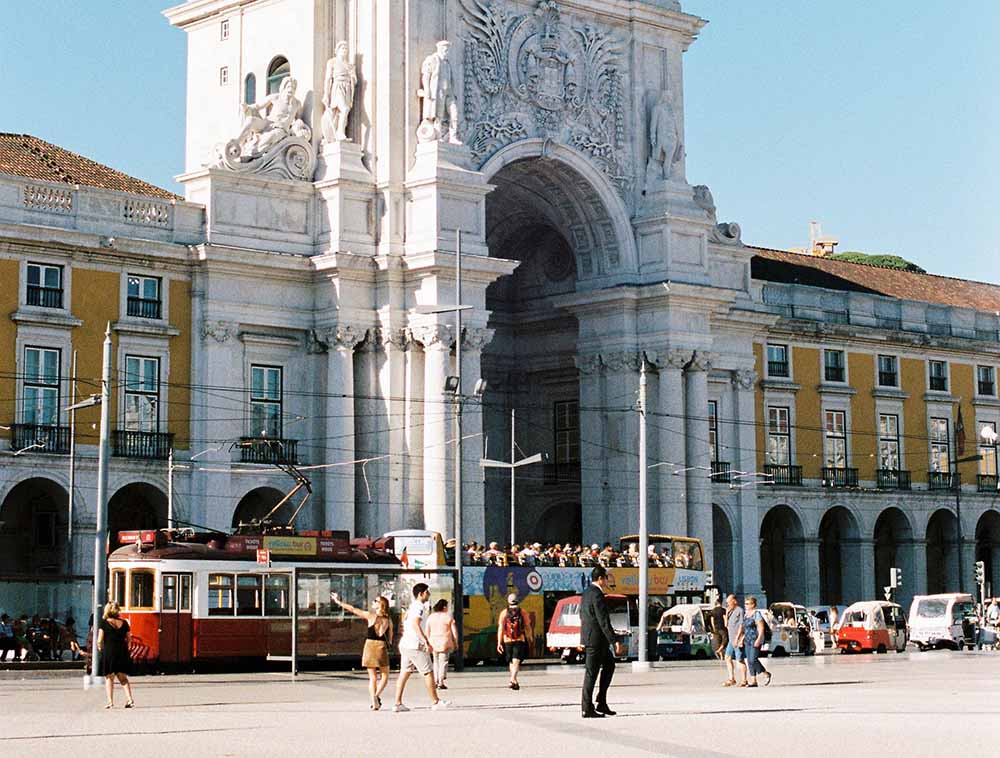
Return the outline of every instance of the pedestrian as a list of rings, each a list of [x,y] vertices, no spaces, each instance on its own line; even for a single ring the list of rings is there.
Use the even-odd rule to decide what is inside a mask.
[[[513,690],[519,690],[518,674],[522,663],[527,657],[531,643],[534,637],[531,620],[519,606],[517,593],[510,593],[507,599],[508,606],[500,613],[497,623],[497,652],[504,655],[509,667],[510,677],[509,688]]]
[[[438,690],[444,690],[448,688],[446,682],[450,653],[457,649],[458,638],[455,620],[449,611],[449,605],[448,600],[441,598],[433,605],[433,612],[428,616],[427,627],[428,639],[433,650],[433,671],[435,684]]]
[[[585,649],[585,673],[582,695],[582,718],[600,718],[616,715],[607,702],[607,694],[615,669],[614,655],[621,655],[621,645],[611,623],[605,596],[608,585],[607,570],[602,566],[595,566],[591,572],[591,584],[583,593],[580,606],[581,642]],[[599,678],[596,707],[593,700],[594,687]]]
[[[107,698],[106,709],[113,708],[114,681],[116,678],[125,691],[128,699],[124,707],[129,709],[135,706],[131,685],[128,676],[132,671],[132,662],[129,650],[130,636],[130,627],[127,621],[120,618],[120,609],[116,602],[109,602],[105,606],[98,628],[97,647],[101,654],[100,659],[99,674],[105,676],[105,686]]]
[[[372,604],[372,611],[366,611],[355,607],[341,600],[336,593],[331,593],[331,598],[337,605],[367,622],[366,637],[362,653],[362,666],[367,669],[369,677],[370,710],[376,711],[381,709],[381,695],[387,687],[389,676],[389,659],[388,650],[393,641],[394,631],[389,611],[389,601],[383,596],[376,597]]]
[[[13,627],[11,623],[8,614],[4,613],[0,618],[0,662],[6,662],[8,652],[11,652],[12,660],[16,658],[16,646]]]
[[[417,672],[423,676],[427,690],[435,710],[445,708],[449,705],[449,701],[439,699],[434,681],[432,659],[433,648],[428,639],[424,626],[428,613],[429,589],[426,583],[416,583],[412,589],[413,601],[405,613],[402,632],[399,643],[400,657],[400,673],[396,687],[394,712],[405,712],[410,710],[403,702],[403,696],[408,679],[412,673]]]
[[[739,667],[740,677],[739,686],[747,686],[746,670],[744,664],[744,652],[740,643],[744,614],[734,594],[729,594],[726,599],[725,623],[728,639],[724,655],[728,676],[724,686],[728,687],[737,685],[736,668]]]
[[[709,625],[711,633],[714,654],[720,661],[724,660],[724,656],[725,648],[728,642],[728,636],[726,626],[725,609],[723,609],[720,597],[716,596],[713,606],[709,613]]]
[[[764,684],[769,685],[771,681],[771,675],[760,662],[759,656],[765,637],[765,620],[762,613],[757,609],[757,602],[755,596],[748,596],[745,600],[745,609],[742,630],[742,637],[748,680],[747,687],[757,687],[757,674],[763,674],[766,678]]]

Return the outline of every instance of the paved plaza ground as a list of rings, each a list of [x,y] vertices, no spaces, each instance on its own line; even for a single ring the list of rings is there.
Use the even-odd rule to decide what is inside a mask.
[[[580,717],[581,666],[533,666],[523,674],[520,692],[505,689],[505,672],[476,670],[450,676],[448,695],[455,707],[434,713],[419,682],[413,681],[405,697],[413,712],[394,715],[387,706],[382,712],[369,712],[365,678],[353,672],[309,672],[293,681],[288,674],[266,673],[134,677],[137,709],[123,710],[124,696],[117,694],[117,709],[105,712],[103,689],[84,689],[80,672],[0,672],[0,753],[26,756],[124,754],[145,758],[211,756],[392,756],[592,756],[752,756],[756,755],[905,756],[997,755],[995,730],[1000,721],[1000,654],[939,652],[858,656],[829,655],[767,662],[775,676],[771,687],[745,690],[721,688],[722,672],[714,663],[675,663],[638,675],[621,665],[610,698],[618,717],[584,721]]]

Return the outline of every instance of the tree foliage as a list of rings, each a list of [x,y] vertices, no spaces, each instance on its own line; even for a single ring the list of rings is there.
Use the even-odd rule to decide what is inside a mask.
[[[846,251],[830,255],[829,259],[861,264],[884,268],[895,269],[919,273],[927,273],[924,269],[909,261],[897,255],[883,254],[872,254],[856,251]]]

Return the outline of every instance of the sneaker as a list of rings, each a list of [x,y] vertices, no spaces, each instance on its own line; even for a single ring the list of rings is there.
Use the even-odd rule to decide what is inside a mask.
[[[447,708],[451,705],[451,701],[446,700],[438,700],[438,702],[432,705],[432,710],[442,710]]]
[[[442,682],[441,684],[437,685],[437,689],[442,690],[447,690],[448,688],[446,684],[447,683]]]
[[[409,712],[410,710],[405,704],[399,703],[393,705],[392,711],[395,713],[405,712]]]

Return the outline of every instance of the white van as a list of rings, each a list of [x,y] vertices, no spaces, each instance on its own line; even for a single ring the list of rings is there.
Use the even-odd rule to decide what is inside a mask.
[[[960,650],[965,646],[971,650],[975,643],[977,622],[974,599],[969,593],[948,593],[933,595],[919,595],[914,597],[911,606],[909,616],[910,639],[922,650],[941,647],[947,647]]]

